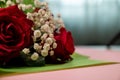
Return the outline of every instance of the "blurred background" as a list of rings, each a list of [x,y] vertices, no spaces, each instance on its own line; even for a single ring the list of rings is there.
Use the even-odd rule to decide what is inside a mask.
[[[75,44],[76,45],[105,45],[109,43],[120,31],[120,0],[46,0],[49,4],[49,6],[55,16],[56,15],[59,13],[62,15],[62,18],[64,21],[66,28],[72,32]],[[114,45],[120,45],[120,34],[119,36],[119,40],[118,38]]]

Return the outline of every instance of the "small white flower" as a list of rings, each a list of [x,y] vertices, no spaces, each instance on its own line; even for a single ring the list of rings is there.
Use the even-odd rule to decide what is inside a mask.
[[[44,24],[45,22],[43,18],[41,18],[40,21],[41,24]]]
[[[53,43],[53,47],[54,49],[57,48],[57,43]]]
[[[22,3],[24,1],[22,0],[16,0],[16,3]]]
[[[40,27],[41,25],[41,23],[36,21],[35,24],[36,27]]]
[[[49,21],[46,21],[45,24],[49,25]]]
[[[41,55],[45,57],[48,56],[48,51],[46,50],[42,50],[41,53]]]
[[[34,43],[33,49],[34,48],[36,50],[38,50],[40,46],[39,45],[38,43]]]
[[[32,14],[36,17],[39,15],[37,14],[39,13],[35,12]]]
[[[26,9],[31,9],[32,7],[32,5],[30,4],[26,6]]]
[[[26,9],[26,5],[24,4],[22,4],[21,7],[24,12]]]
[[[36,51],[39,53],[41,53],[42,46],[39,46],[38,50]]]
[[[55,36],[53,34],[49,34],[49,37],[52,38]]]
[[[52,19],[53,20],[50,19],[49,23],[52,24],[54,24],[54,20]]]
[[[63,61],[59,58],[57,58],[58,61]]]
[[[53,56],[54,55],[54,51],[52,51],[54,50],[50,51],[50,56]]]
[[[32,36],[33,41],[36,42],[36,37],[34,36]]]
[[[41,36],[41,40],[45,40],[47,37],[48,35],[49,34],[45,33]]]
[[[50,44],[51,45],[53,43],[53,39],[49,37],[46,39],[46,43]]]
[[[39,54],[35,52],[34,52],[31,57],[32,60],[35,61],[39,58]]]
[[[54,29],[55,29],[55,25],[51,24],[50,23],[50,27]]]
[[[62,27],[60,26],[65,27],[63,20],[60,18],[59,17],[56,21],[58,25],[59,23],[59,27]]]
[[[47,31],[49,34],[53,33],[54,29],[49,27],[49,30]]]
[[[27,15],[27,19],[33,20],[33,18],[32,14],[28,12]]]
[[[38,38],[42,35],[41,34],[40,30],[35,30],[34,32],[34,36],[37,38]]]
[[[0,1],[5,2],[5,0],[0,0]]]
[[[8,0],[6,3],[7,7],[14,5],[14,3],[10,0]]]
[[[50,50],[50,44],[45,43],[43,47],[44,50]]]
[[[25,48],[21,51],[25,53],[23,54],[27,54],[30,53],[30,50],[27,48]]]
[[[22,9],[22,5],[24,4],[18,4],[18,7],[21,11]]]
[[[33,10],[35,10],[35,7],[32,7]]]
[[[47,24],[43,24],[45,25],[41,26],[41,30],[44,32],[48,32],[50,29],[49,25]]]
[[[49,18],[48,14],[44,14],[43,18],[46,20]]]
[[[46,2],[42,2],[41,5],[43,6],[47,6],[49,4]]]
[[[45,10],[41,9],[41,14],[44,15],[45,15],[46,11],[45,13]]]
[[[38,13],[41,13],[42,11],[42,9],[40,9],[39,8]]]
[[[38,0],[34,0],[34,3],[35,7],[39,8],[41,5],[40,1]]]

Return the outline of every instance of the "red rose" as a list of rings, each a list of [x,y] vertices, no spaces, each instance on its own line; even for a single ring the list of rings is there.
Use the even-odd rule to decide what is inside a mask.
[[[70,60],[68,59],[71,59],[70,55],[73,54],[74,50],[75,50],[73,40],[71,33],[72,32],[67,32],[65,28],[61,28],[60,31],[60,33],[55,33],[55,35],[54,35],[56,40],[57,46],[57,47],[54,51],[54,53],[55,51],[54,56],[51,57],[49,61],[52,60],[51,62],[56,62],[54,63],[59,62],[65,62]]]
[[[32,33],[31,28],[33,24],[33,22],[27,19],[26,20],[26,15],[20,10],[19,10],[17,5],[14,5],[16,6],[12,6],[7,8],[0,8],[0,62],[6,62],[10,60],[10,59],[15,57],[19,55],[20,50],[21,50],[25,47],[26,47],[30,46],[32,42],[31,33]]]

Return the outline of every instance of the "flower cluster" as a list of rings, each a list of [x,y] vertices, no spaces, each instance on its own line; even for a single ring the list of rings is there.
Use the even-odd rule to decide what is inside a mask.
[[[54,17],[48,6],[48,3],[46,2],[41,2],[38,0],[14,0],[0,0],[0,3],[4,3],[4,5],[1,5],[0,12],[0,56],[0,65],[1,65],[11,61],[10,60],[20,55],[27,65],[32,66],[40,66],[45,64],[46,63],[63,63],[68,61],[71,60],[70,54],[71,55],[74,51],[74,47],[73,40],[72,36],[70,32],[66,31],[64,24],[59,14],[57,19],[54,18]],[[32,3],[27,3],[30,2]]]

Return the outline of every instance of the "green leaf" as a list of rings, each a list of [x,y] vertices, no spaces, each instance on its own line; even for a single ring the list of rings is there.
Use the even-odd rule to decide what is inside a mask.
[[[29,4],[30,4],[34,6],[34,0],[23,0],[23,3],[28,5]],[[33,9],[29,9],[29,10],[24,11],[25,13],[29,12],[33,12]]]
[[[2,8],[6,6],[6,4],[2,1],[0,1],[0,7],[2,7]]]
[[[34,0],[23,0],[23,3],[26,4],[30,4],[34,5]]]
[[[75,53],[75,54],[72,55],[73,59],[72,61],[64,64],[51,64],[40,67],[20,67],[6,68],[0,68],[0,76],[12,75],[17,74],[31,73],[36,72],[53,71],[56,70],[61,70],[73,68],[75,68],[86,67],[99,65],[112,64],[117,62],[113,62],[105,61],[95,60],[89,59],[89,57],[88,56],[80,55]]]

